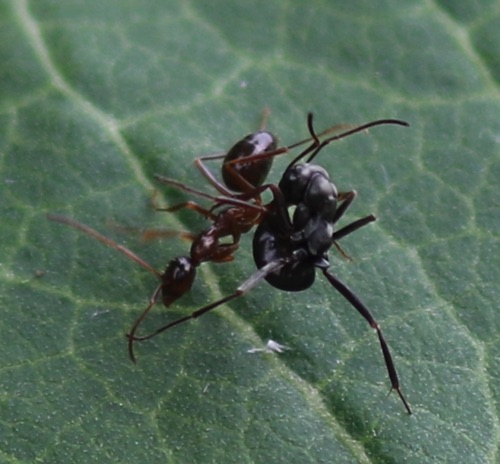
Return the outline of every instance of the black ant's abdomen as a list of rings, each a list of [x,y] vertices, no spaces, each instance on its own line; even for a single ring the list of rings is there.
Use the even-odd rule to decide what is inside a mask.
[[[253,238],[253,255],[256,266],[260,269],[267,264],[281,258],[291,258],[298,253],[303,253],[307,255],[307,251],[282,235],[272,227],[272,221],[268,218],[262,222],[257,228]],[[313,260],[305,258],[303,259],[291,259],[290,264],[286,264],[277,271],[268,274],[264,279],[275,288],[285,291],[302,291],[308,288],[314,283],[315,277],[315,268]]]

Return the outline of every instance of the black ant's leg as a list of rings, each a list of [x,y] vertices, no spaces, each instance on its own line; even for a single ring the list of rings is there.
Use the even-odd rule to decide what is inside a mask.
[[[334,242],[334,245],[344,258],[351,260],[352,259],[341,247],[336,241],[360,228],[376,220],[375,215],[369,215],[350,224],[340,229],[332,234],[332,238]],[[333,223],[336,223],[345,213],[357,195],[356,191],[351,191],[338,193],[338,200],[341,201],[334,216]]]
[[[333,223],[335,223],[344,215],[346,211],[350,206],[356,197],[358,193],[354,190],[346,192],[339,192],[338,197],[339,205],[338,203],[337,209],[335,215],[333,219]]]
[[[340,229],[332,234],[333,243],[336,248],[345,259],[352,261],[352,259],[342,248],[337,242],[337,241],[362,227],[376,220],[376,218],[374,215],[370,215],[353,222]]]
[[[410,407],[402,393],[400,387],[399,380],[391,353],[383,335],[380,327],[373,317],[370,311],[352,291],[343,283],[326,269],[322,269],[325,276],[332,285],[367,321],[373,329],[377,331],[378,336],[388,373],[391,383],[392,389],[396,390],[406,409],[408,414],[412,414]]]
[[[178,319],[160,328],[148,335],[138,337],[133,335],[132,333],[128,335],[129,339],[129,344],[135,341],[142,341],[150,339],[163,332],[175,326],[185,322],[191,319],[195,319],[223,304],[243,295],[253,288],[268,275],[278,270],[290,261],[288,258],[282,258],[273,261],[267,264],[257,271],[238,287],[235,292],[229,295],[207,305],[195,311],[189,315]]]
[[[362,227],[372,222],[376,221],[376,217],[374,215],[370,215],[363,218],[357,220],[340,229],[332,234],[332,238],[334,241],[339,240],[347,235],[348,235]]]

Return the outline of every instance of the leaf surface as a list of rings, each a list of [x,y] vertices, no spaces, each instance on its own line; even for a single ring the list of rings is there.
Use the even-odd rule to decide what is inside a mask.
[[[308,2],[301,5],[286,1],[224,2],[138,1],[74,2],[7,0],[0,2],[0,185],[0,299],[2,308],[0,352],[0,460],[4,462],[339,463],[427,463],[440,462],[494,463],[498,459],[500,371],[498,300],[500,209],[497,184],[500,177],[499,12],[492,2]],[[311,290],[287,294],[262,283],[248,295],[137,347],[138,365],[127,360],[125,335],[157,286],[156,276],[88,236],[47,220],[46,213],[59,212],[81,221],[131,249],[161,271],[172,257],[189,254],[189,242],[174,238],[145,243],[124,228],[201,231],[209,223],[191,210],[168,214],[154,212],[151,199],[169,206],[186,200],[190,195],[154,182],[156,172],[209,192],[213,191],[191,162],[198,156],[222,152],[257,127],[264,106],[272,109],[268,126],[286,146],[307,136],[306,113],[313,110],[318,130],[336,124],[354,124],[391,116],[409,121],[412,128],[380,127],[329,146],[317,158],[341,191],[356,189],[359,194],[341,225],[374,212],[378,221],[341,240],[352,262],[331,251],[332,272],[348,284],[371,309],[389,341],[405,393],[415,413],[409,417],[389,384],[378,341],[368,324],[320,275]],[[244,237],[234,263],[201,266],[193,290],[169,310],[157,305],[144,324],[144,333],[228,294],[254,272],[251,233]],[[249,353],[271,339],[291,348],[281,354]],[[289,157],[277,158],[268,181],[277,183]]]

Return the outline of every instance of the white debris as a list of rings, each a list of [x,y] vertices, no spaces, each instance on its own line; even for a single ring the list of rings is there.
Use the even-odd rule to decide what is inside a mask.
[[[261,348],[253,348],[248,350],[247,352],[250,353],[256,353],[260,352],[271,353],[275,352],[278,353],[282,353],[285,351],[290,349],[290,348],[284,345],[282,345],[272,340],[268,340],[268,341],[265,347]]]

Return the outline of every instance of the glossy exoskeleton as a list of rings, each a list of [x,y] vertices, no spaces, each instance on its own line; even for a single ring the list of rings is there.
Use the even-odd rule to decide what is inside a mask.
[[[327,144],[374,126],[386,124],[409,125],[403,121],[388,119],[374,121],[320,141],[318,136],[330,132],[334,127],[318,135],[314,132],[311,113],[307,121],[311,137],[288,147],[276,148],[275,136],[265,131],[249,135],[235,145],[227,154],[200,158],[196,162],[201,171],[222,196],[213,196],[192,188],[172,179],[156,176],[162,182],[212,200],[213,207],[206,209],[193,202],[187,202],[165,210],[173,211],[186,207],[194,210],[210,219],[212,224],[197,235],[187,234],[193,242],[189,256],[176,257],[170,262],[163,273],[157,271],[132,252],[84,225],[63,216],[49,215],[50,219],[66,224],[83,231],[111,247],[120,251],[157,276],[160,282],[150,299],[149,304],[134,324],[128,336],[130,357],[134,362],[133,341],[147,340],[174,326],[201,315],[247,292],[264,279],[276,288],[289,291],[303,291],[314,283],[316,269],[320,270],[334,287],[352,304],[377,332],[393,389],[397,391],[407,411],[411,410],[401,391],[393,360],[380,328],[368,309],[352,291],[328,271],[329,265],[327,253],[333,244],[338,247],[337,241],[376,219],[373,215],[362,218],[336,231],[333,228],[355,198],[356,192],[338,192],[325,169],[310,163]],[[249,231],[254,225],[258,225],[253,242],[253,254],[258,270],[237,288],[233,293],[168,324],[145,336],[135,336],[136,330],[160,297],[167,307],[190,289],[198,266],[204,261],[221,262],[231,261],[238,246],[240,235]],[[274,157],[308,141],[313,142],[288,165],[278,186],[271,184],[263,185]],[[224,158],[223,177],[225,184],[221,184],[205,166],[203,160]],[[271,190],[273,197],[271,203],[263,206],[260,196],[264,190]],[[232,242],[222,244],[219,239],[232,236]],[[296,206],[292,219],[287,209]],[[297,162],[309,155],[306,164]]]
[[[253,241],[253,254],[256,265],[260,270],[275,266],[278,268],[263,274],[264,279],[276,288],[287,291],[301,291],[310,287],[314,282],[317,268],[319,269],[336,290],[360,313],[377,332],[392,387],[397,392],[409,414],[412,414],[409,405],[401,391],[398,377],[390,351],[378,323],[374,319],[370,311],[354,292],[329,271],[330,264],[327,253],[335,242],[358,229],[376,220],[375,216],[369,215],[335,231],[334,226],[343,215],[356,196],[356,191],[338,193],[325,168],[311,163],[319,151],[330,141],[326,140],[318,145],[305,163],[298,163],[306,154],[299,155],[286,169],[279,183],[280,197],[275,197],[275,206],[257,227]],[[293,217],[289,217],[287,209],[295,205]],[[313,132],[311,115],[309,121],[311,133]]]
[[[153,337],[157,332],[144,336],[137,336],[136,331],[151,309],[160,299],[166,308],[191,289],[196,276],[196,270],[204,262],[222,263],[232,261],[239,246],[240,237],[261,221],[268,208],[262,205],[260,194],[263,190],[276,190],[275,186],[262,186],[271,167],[274,157],[311,140],[306,139],[289,146],[277,147],[277,140],[273,134],[264,130],[268,112],[264,111],[260,130],[245,137],[234,145],[227,153],[197,158],[195,164],[212,185],[223,195],[214,196],[188,186],[180,182],[158,175],[154,176],[161,182],[211,200],[213,204],[209,210],[192,201],[185,202],[162,210],[171,212],[188,207],[212,221],[210,225],[197,234],[167,231],[166,235],[179,235],[192,241],[189,255],[181,256],[172,259],[162,273],[158,271],[129,249],[120,245],[86,225],[64,216],[49,213],[49,219],[68,225],[93,237],[106,245],[119,251],[156,276],[160,282],[150,298],[148,305],[137,319],[128,334],[130,357],[135,363],[134,342]],[[205,165],[203,161],[223,158],[222,175],[225,185],[219,181]],[[151,236],[163,234],[157,231],[148,231]],[[321,133],[322,135],[338,128],[333,127]]]
[[[148,338],[186,321],[200,316],[224,303],[241,296],[250,290],[263,279],[276,288],[287,291],[302,291],[310,287],[314,282],[318,268],[331,284],[365,319],[377,333],[392,387],[398,394],[409,414],[411,409],[401,390],[393,359],[380,327],[367,307],[354,292],[329,271],[330,264],[327,252],[339,240],[362,227],[376,220],[374,214],[363,217],[335,231],[335,225],[350,206],[356,195],[356,191],[338,192],[328,173],[323,167],[311,163],[320,151],[331,142],[377,125],[390,124],[408,126],[407,122],[396,120],[380,120],[360,126],[320,142],[312,127],[312,114],[308,119],[308,124],[312,137],[313,143],[290,163],[282,176],[277,188],[272,184],[273,201],[266,206],[267,210],[257,226],[253,241],[253,255],[258,271],[238,287],[235,292],[159,329]],[[293,217],[290,218],[288,208],[295,207]],[[309,155],[304,164],[298,162]]]

